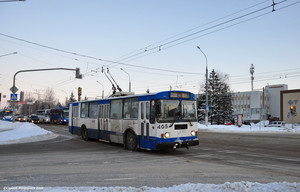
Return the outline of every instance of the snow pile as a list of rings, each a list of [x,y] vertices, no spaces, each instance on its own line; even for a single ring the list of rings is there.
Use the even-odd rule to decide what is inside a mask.
[[[88,191],[111,192],[121,192],[119,191],[126,192],[172,192],[176,191],[185,192],[257,192],[266,191],[270,192],[274,191],[296,192],[300,191],[300,183],[289,183],[285,182],[279,183],[271,183],[265,184],[249,182],[243,182],[237,182],[231,183],[227,182],[223,184],[191,184],[191,183],[179,185],[175,185],[171,187],[166,188],[162,188],[146,187],[146,186],[138,188],[134,187],[4,187],[2,191],[5,192],[29,191],[52,192],[82,192]]]
[[[206,126],[202,124],[198,124],[198,128],[201,130],[206,130],[218,132],[257,132],[280,133],[290,133],[288,132],[296,133],[300,133],[300,126],[294,125],[293,129],[291,124],[288,124],[282,127],[265,127],[264,128],[263,123],[256,123],[258,124],[244,125],[243,125],[240,127],[233,125],[208,125],[206,128]]]
[[[56,135],[49,131],[47,131],[41,128],[34,124],[26,122],[16,122],[14,123],[0,120],[0,145],[16,143],[19,143],[32,142],[44,140],[51,139],[56,137]]]

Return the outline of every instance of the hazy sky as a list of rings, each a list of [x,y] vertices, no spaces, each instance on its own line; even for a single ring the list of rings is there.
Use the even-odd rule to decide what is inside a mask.
[[[41,97],[47,88],[52,88],[59,99],[63,102],[65,97],[69,97],[72,90],[76,96],[78,87],[82,87],[83,97],[95,98],[101,96],[103,84],[105,96],[109,94],[112,86],[100,69],[108,67],[111,74],[124,91],[128,91],[129,73],[132,83],[132,91],[136,93],[144,93],[148,89],[153,92],[173,89],[190,91],[195,93],[199,92],[204,81],[205,67],[205,56],[197,49],[199,45],[207,56],[209,72],[213,69],[219,72],[229,75],[229,83],[233,91],[249,91],[251,87],[249,68],[253,63],[255,68],[254,78],[254,89],[261,89],[268,84],[288,84],[289,89],[300,89],[300,10],[300,0],[277,1],[272,13],[272,0],[265,1],[261,0],[242,1],[238,0],[221,1],[179,0],[126,0],[91,0],[87,1],[79,0],[27,0],[23,2],[15,2],[5,3],[0,1],[0,92],[9,97],[13,81],[13,75],[19,70],[62,67],[73,68],[79,67],[84,78],[80,80],[76,79],[73,71],[62,71],[23,73],[18,74],[16,80],[16,88],[36,97],[39,93]],[[19,52],[17,54],[2,56],[13,52]],[[119,69],[124,69],[128,74]],[[54,48],[50,49],[42,46]]]

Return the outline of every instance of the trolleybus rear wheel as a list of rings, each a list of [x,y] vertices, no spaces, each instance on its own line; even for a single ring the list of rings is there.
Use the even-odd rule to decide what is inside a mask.
[[[137,149],[137,139],[135,133],[133,131],[129,131],[126,135],[126,148],[132,151],[136,151]]]
[[[82,129],[81,134],[82,140],[87,141],[89,140],[88,133],[88,132],[85,126],[83,126]]]

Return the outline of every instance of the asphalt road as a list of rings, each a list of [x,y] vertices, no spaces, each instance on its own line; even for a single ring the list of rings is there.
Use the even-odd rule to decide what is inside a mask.
[[[239,134],[235,133],[216,133],[203,131],[199,133],[200,145],[189,149],[179,149],[175,151],[143,151],[133,152],[125,150],[121,145],[94,141],[84,142],[79,137],[69,134],[67,126],[47,125],[39,125],[59,135],[56,139],[40,142],[0,146],[0,188],[12,186],[128,186],[140,187],[142,186],[163,187],[187,183],[218,183],[246,181],[265,183],[274,182],[300,182],[300,134],[272,134],[262,133],[258,134],[248,133]]]

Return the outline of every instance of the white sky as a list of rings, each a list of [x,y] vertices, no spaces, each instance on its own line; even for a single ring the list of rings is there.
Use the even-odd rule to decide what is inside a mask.
[[[77,95],[77,87],[82,87],[83,96],[94,98],[102,95],[102,86],[97,81],[102,82],[106,96],[112,87],[100,68],[109,64],[110,72],[123,90],[128,91],[128,75],[119,69],[122,68],[129,73],[132,83],[132,91],[139,93],[145,92],[148,88],[153,92],[167,90],[173,88],[199,93],[200,85],[204,82],[205,64],[205,56],[195,47],[200,46],[207,56],[209,72],[214,69],[230,76],[229,82],[233,91],[249,91],[251,87],[249,69],[252,63],[255,67],[254,89],[260,89],[268,84],[288,84],[289,89],[299,89],[300,71],[300,29],[299,10],[300,4],[298,0],[288,0],[276,5],[274,13],[271,6],[261,11],[231,22],[231,20],[271,5],[272,1],[255,0],[247,1],[230,0],[225,2],[213,1],[206,2],[194,0],[188,2],[176,0],[130,1],[114,0],[110,1],[98,0],[85,1],[57,0],[48,1],[42,0],[28,0],[24,2],[0,3],[0,93],[9,96],[14,74],[19,70],[62,67],[73,68],[79,67],[84,76],[83,80],[74,80],[74,72],[66,71],[23,73],[17,75],[16,85],[18,89],[36,96],[49,87],[54,89],[57,97],[63,102],[65,97],[69,97],[72,90]],[[98,60],[52,50],[7,37],[7,35],[58,49],[94,57],[104,60],[116,61],[132,65],[158,69],[153,70],[125,65],[105,62]],[[266,13],[268,14],[237,25],[237,23]],[[121,56],[132,56],[137,53],[141,55],[120,61]],[[13,52],[19,53],[1,57]],[[166,70],[178,71],[177,73],[164,71]],[[223,23],[227,23],[216,27],[212,27]]]

